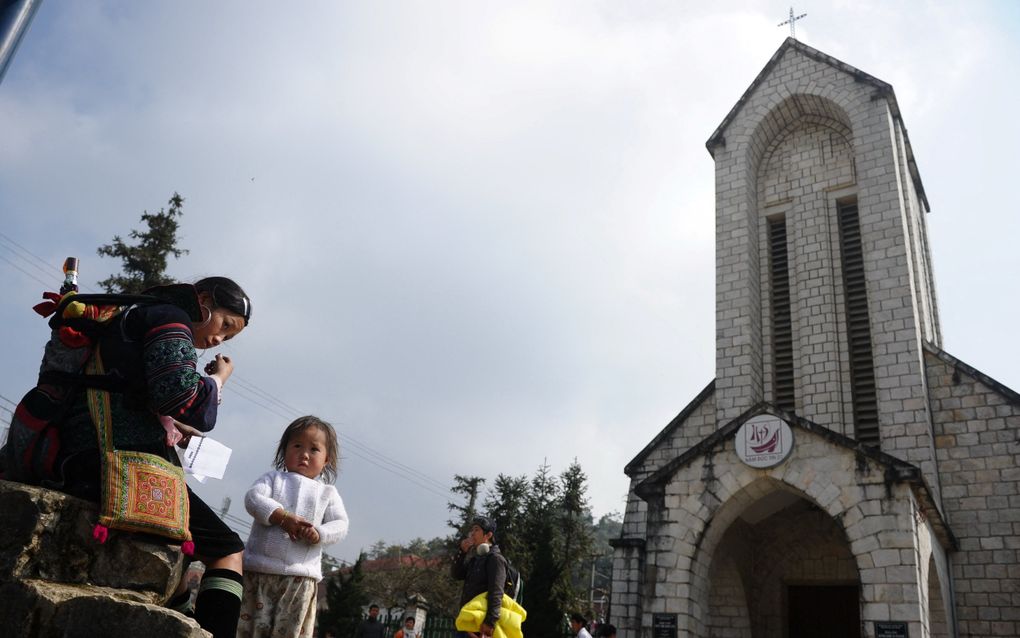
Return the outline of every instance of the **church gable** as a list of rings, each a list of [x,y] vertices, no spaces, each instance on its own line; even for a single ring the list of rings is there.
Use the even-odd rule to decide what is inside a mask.
[[[795,444],[787,460],[768,468],[753,468],[739,460],[734,439],[746,421],[771,407],[762,405],[746,413],[635,486],[634,491],[647,501],[645,564],[656,566],[646,594],[667,609],[680,612],[684,630],[696,636],[714,635],[736,618],[751,619],[751,625],[760,628],[782,620],[768,615],[782,596],[784,582],[846,582],[856,598],[856,584],[883,582],[889,568],[910,574],[916,557],[927,563],[955,546],[955,540],[941,517],[917,467],[806,420],[787,414],[782,416],[793,428]],[[692,574],[689,587],[674,586],[681,574]],[[922,547],[920,557],[901,548]],[[739,613],[729,616],[722,612],[735,606]]]
[[[889,102],[891,115],[898,120],[902,119],[892,86],[852,66],[792,38],[787,38],[725,117],[706,143],[707,150],[715,157],[717,149],[727,147],[727,137],[736,137],[740,141],[753,132],[740,124],[732,126],[738,120],[756,120],[766,113],[770,114],[752,142],[761,153],[761,138],[773,139],[783,127],[807,114],[817,114],[832,120],[847,119],[839,111],[849,112],[852,93],[860,92],[857,87],[865,87],[868,99],[881,98]],[[911,147],[904,128],[906,160],[915,189],[926,210],[930,210]],[[821,98],[833,105],[805,104],[813,96]],[[815,65],[815,70],[806,73],[803,67],[809,63]],[[779,108],[774,108],[783,100],[787,101]],[[810,81],[793,82],[806,78]]]
[[[713,399],[715,384],[714,379],[673,419],[625,466],[624,473],[633,478],[641,478],[654,471],[688,449],[715,429],[715,407]]]
[[[954,543],[918,467],[873,447],[864,445],[852,439],[804,418],[784,412],[766,403],[762,403],[716,431],[657,469],[632,487],[635,494],[645,499],[663,495],[681,472],[692,466],[699,468],[708,458],[713,467],[722,472],[734,472],[753,476],[759,472],[739,461],[733,440],[742,426],[753,417],[764,414],[777,415],[792,428],[795,442],[793,454],[780,465],[799,473],[795,468],[810,465],[811,458],[829,459],[823,466],[831,468],[833,459],[843,458],[835,463],[847,469],[852,468],[859,478],[869,475],[880,476],[882,482],[907,482],[914,485],[920,503],[937,522],[941,536],[948,547]],[[810,447],[810,451],[800,451],[808,457],[801,458],[797,451],[799,446]],[[692,476],[705,477],[705,473],[698,469]],[[699,478],[694,483],[699,483],[707,479]],[[783,472],[776,479],[782,480]],[[809,487],[806,483],[798,487]]]

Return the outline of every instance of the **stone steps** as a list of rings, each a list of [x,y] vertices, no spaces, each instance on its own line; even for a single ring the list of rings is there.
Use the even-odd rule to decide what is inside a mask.
[[[92,540],[92,528],[98,517],[96,504],[55,491],[0,480],[0,635],[16,638],[99,637],[199,638],[208,635],[192,620],[162,606],[180,579],[184,563],[180,548],[153,537],[112,531],[105,545]]]

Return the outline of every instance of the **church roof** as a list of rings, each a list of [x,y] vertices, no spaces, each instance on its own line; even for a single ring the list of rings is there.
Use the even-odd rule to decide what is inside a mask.
[[[628,476],[646,459],[651,452],[655,450],[664,439],[671,435],[674,430],[682,425],[691,414],[710,396],[714,393],[715,385],[714,379],[675,417],[625,466],[624,471]]]
[[[713,133],[706,143],[707,150],[714,156],[714,150],[720,144],[725,145],[725,134],[726,130],[758,87],[763,84],[784,55],[794,51],[816,61],[833,67],[853,77],[855,81],[869,84],[875,88],[874,99],[886,98],[893,116],[899,122],[902,130],[908,165],[918,197],[923,204],[926,212],[930,212],[930,208],[911,147],[906,125],[902,117],[893,89],[891,85],[844,62],[815,49],[789,36],[773,55]]]
[[[794,415],[764,401],[754,406],[648,476],[633,488],[634,493],[644,499],[662,494],[666,485],[679,470],[734,436],[741,426],[749,419],[760,414],[767,413],[778,416],[790,425],[813,433],[825,439],[834,445],[852,451],[859,460],[869,459],[885,467],[885,479],[887,483],[904,481],[909,483],[921,507],[932,522],[936,534],[945,547],[957,547],[957,540],[944,520],[920,468],[871,446],[866,445],[805,418]]]
[[[1010,404],[1020,408],[1020,394],[1007,386],[960,360],[929,341],[923,341],[924,350],[952,367],[957,371],[961,371],[997,393]]]

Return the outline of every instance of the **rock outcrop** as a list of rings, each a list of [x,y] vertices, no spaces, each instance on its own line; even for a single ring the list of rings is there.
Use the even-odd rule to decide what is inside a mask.
[[[97,544],[90,535],[98,514],[95,504],[57,492],[0,480],[0,634],[13,638],[90,637],[112,638],[145,636],[179,638],[198,638],[208,636],[197,623],[162,606],[175,588],[184,564],[180,548],[152,537],[112,531],[105,544]]]

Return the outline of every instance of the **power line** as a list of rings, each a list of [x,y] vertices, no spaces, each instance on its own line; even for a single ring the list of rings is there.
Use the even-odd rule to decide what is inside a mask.
[[[17,264],[0,253],[0,259],[6,262],[16,269],[20,271],[27,276],[47,287],[53,287],[52,283],[44,281],[43,279],[36,275],[27,271]]]
[[[54,283],[62,283],[62,262],[59,268],[54,267],[50,261],[29,250],[9,236],[0,231],[0,238],[7,242],[10,246],[0,246],[6,248],[12,256],[20,260],[21,264],[27,264],[47,277],[54,277],[47,282],[23,269],[19,265],[0,255],[0,259],[2,259],[26,275],[50,289],[55,289]],[[85,292],[94,292],[90,287],[79,285],[80,289]],[[11,250],[12,245],[21,254],[20,255]]]
[[[343,449],[373,465],[408,481],[427,491],[444,498],[448,497],[447,488],[437,481],[381,454],[346,435],[341,435],[346,445]],[[238,397],[247,400],[273,414],[284,419],[292,419],[300,413],[285,414],[255,398],[263,396],[245,386],[238,386],[234,388]],[[439,490],[423,481],[428,481],[439,486]],[[378,462],[383,461],[397,465],[393,467]]]
[[[32,252],[4,233],[0,232],[0,238],[17,249],[20,252],[36,261],[30,263],[45,276],[53,276],[54,272],[53,264],[47,260]]]
[[[444,498],[448,498],[448,485],[414,468],[375,450],[370,446],[346,434],[342,434],[345,446],[352,454],[373,465],[408,481],[422,489]],[[249,381],[233,374],[232,378],[238,383],[231,389],[239,391],[238,396],[279,417],[290,420],[302,412]],[[0,237],[29,257],[10,252],[12,256],[42,272],[50,273],[49,262],[26,248],[7,235],[0,232]],[[0,258],[27,276],[49,288],[53,287],[52,283],[47,282],[0,254]],[[5,398],[12,406],[17,404]],[[281,409],[288,412],[281,413]]]
[[[409,475],[414,478],[409,479],[425,489],[429,489],[428,485],[420,485],[424,482],[441,490],[444,498],[448,496],[449,486],[418,470],[376,451],[370,446],[345,433],[341,433],[344,441],[352,448],[352,453],[369,462],[381,468],[394,473],[405,478]],[[272,413],[286,419],[294,418],[301,415],[301,411],[281,400],[254,384],[234,374],[230,378],[241,383],[232,389],[243,391],[239,395]],[[290,414],[282,414],[272,407],[252,398],[243,392],[250,393],[285,409]],[[389,465],[382,465],[375,461],[382,461]]]

